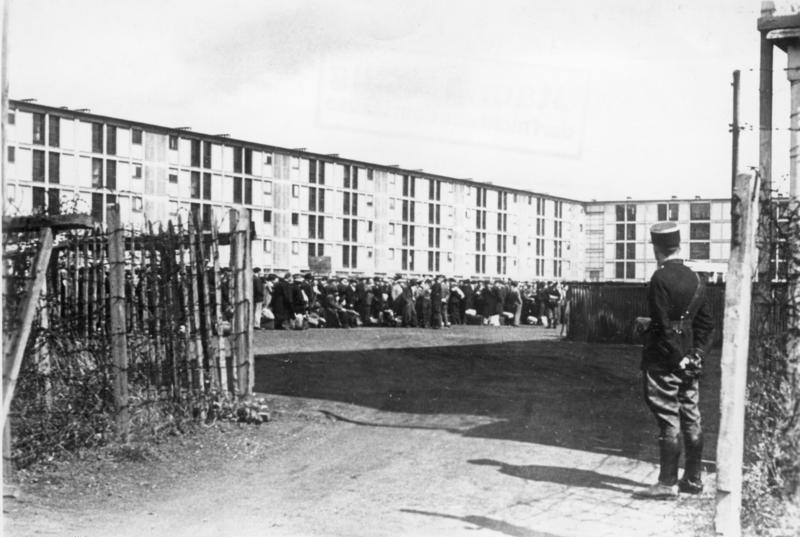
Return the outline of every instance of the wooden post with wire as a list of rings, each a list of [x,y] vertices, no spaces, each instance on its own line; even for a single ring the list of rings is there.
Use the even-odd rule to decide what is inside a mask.
[[[125,274],[125,232],[121,222],[119,206],[115,205],[108,208],[109,245],[108,247],[109,265],[110,311],[112,361],[114,365],[113,388],[115,404],[117,410],[116,421],[116,427],[117,433],[122,441],[127,441],[129,430],[128,385],[127,321],[126,317]]]
[[[737,175],[733,199],[733,214],[738,223],[730,254],[725,292],[725,304],[723,340],[721,363],[720,420],[717,448],[717,484],[715,529],[717,534],[726,537],[738,537],[741,533],[740,522],[744,436],[744,424],[751,309],[751,291],[754,262],[756,258],[755,233],[758,217],[759,188],[754,174],[744,173]]]

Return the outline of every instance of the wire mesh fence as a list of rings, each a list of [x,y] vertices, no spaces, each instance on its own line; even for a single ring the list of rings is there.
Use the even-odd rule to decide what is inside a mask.
[[[250,266],[246,226],[236,226],[231,233],[203,232],[190,218],[188,222],[178,221],[139,230],[124,226],[58,232],[47,266],[44,284],[18,376],[10,413],[14,436],[15,459],[23,464],[46,444],[66,450],[103,441],[122,430],[133,435],[157,429],[186,417],[196,418],[251,392],[251,297],[248,291]],[[4,336],[20,330],[18,313],[25,298],[26,284],[36,276],[31,263],[41,245],[35,233],[5,234]],[[226,242],[230,260],[223,266],[220,256],[220,242]]]

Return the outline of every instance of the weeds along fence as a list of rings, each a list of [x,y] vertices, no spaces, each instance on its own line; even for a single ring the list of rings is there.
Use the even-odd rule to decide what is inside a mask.
[[[220,233],[214,225],[204,232],[194,218],[136,230],[120,224],[113,210],[108,229],[57,232],[47,268],[45,282],[10,407],[15,436],[35,444],[58,431],[66,449],[91,442],[90,435],[126,434],[152,429],[182,417],[199,417],[225,403],[249,395],[252,390],[252,277],[247,220],[232,210],[230,233]],[[4,334],[19,329],[17,314],[26,280],[33,278],[32,260],[39,245],[33,234],[5,235]]]

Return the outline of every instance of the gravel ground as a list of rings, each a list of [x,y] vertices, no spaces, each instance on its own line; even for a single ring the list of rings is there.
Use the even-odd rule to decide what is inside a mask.
[[[141,535],[416,536],[505,535],[530,537],[710,535],[713,509],[713,474],[707,475],[708,490],[702,496],[657,502],[634,499],[630,493],[656,479],[656,426],[640,398],[637,347],[561,342],[554,331],[533,327],[515,328],[459,327],[442,330],[390,329],[317,330],[305,332],[257,331],[256,387],[270,405],[274,420],[258,427],[224,423],[156,445],[96,450],[75,459],[41,467],[23,475],[23,497],[4,502],[4,535]],[[718,354],[712,354],[702,390],[708,455],[714,455],[717,424]]]

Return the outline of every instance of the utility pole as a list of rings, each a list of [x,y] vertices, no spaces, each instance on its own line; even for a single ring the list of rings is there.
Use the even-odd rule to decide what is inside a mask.
[[[740,96],[740,70],[734,70],[732,83],[733,91],[732,114],[731,132],[732,136],[732,154],[731,185],[731,192],[733,197],[736,185],[735,186],[738,170],[740,129],[739,120]],[[734,205],[732,201],[731,208],[731,219],[732,227],[737,222],[734,217]],[[731,244],[733,245],[736,235],[736,229],[731,229]]]

